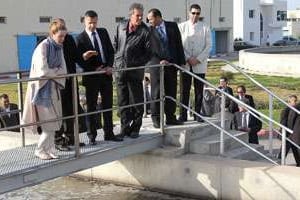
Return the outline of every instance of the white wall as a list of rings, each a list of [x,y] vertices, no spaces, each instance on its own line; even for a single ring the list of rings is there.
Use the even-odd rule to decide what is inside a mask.
[[[242,38],[244,37],[243,33],[244,27],[244,21],[242,16],[244,16],[244,1],[242,0],[234,0],[233,7],[233,35],[234,39],[237,38]]]
[[[244,32],[244,40],[256,45],[260,45],[260,12],[261,14],[260,5],[260,1],[258,0],[254,0],[250,1],[248,0],[244,0],[244,29],[243,34]],[[254,10],[254,18],[249,18],[249,12],[250,10]],[[251,41],[250,37],[250,33],[252,32],[254,33],[254,37]]]
[[[0,16],[7,16],[7,24],[0,24],[0,50],[1,54],[0,59],[0,72],[4,72],[18,70],[16,34],[24,34],[45,33],[48,29],[48,23],[39,23],[39,17],[42,16],[60,17],[65,19],[68,28],[70,32],[80,33],[83,29],[83,26],[80,22],[80,18],[86,10],[93,9],[99,14],[99,26],[103,26],[107,28],[112,39],[116,26],[115,17],[128,17],[128,8],[131,3],[136,2],[136,0],[115,0],[111,1],[101,0],[87,0],[83,1],[65,0],[21,0],[6,0],[1,3],[0,12]],[[197,3],[201,5],[202,9],[202,15],[206,23],[216,29],[228,31],[228,43],[229,51],[232,50],[234,16],[233,11],[233,0],[223,0],[219,1],[213,0],[150,0],[139,0],[138,2],[144,4],[145,10],[145,17],[147,11],[151,8],[156,7],[160,9],[165,19],[173,21],[175,17],[180,17],[181,21],[186,20],[188,6],[192,3]],[[219,17],[226,17],[224,22],[219,22]]]

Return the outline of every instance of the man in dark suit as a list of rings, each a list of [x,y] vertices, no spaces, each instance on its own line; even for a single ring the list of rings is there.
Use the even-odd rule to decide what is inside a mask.
[[[85,76],[82,78],[82,82],[86,89],[87,108],[87,112],[91,112],[96,111],[97,100],[99,92],[102,94],[102,103],[103,109],[111,109],[112,107],[113,96],[112,77],[112,68],[114,60],[114,50],[106,28],[97,28],[98,16],[96,12],[92,10],[88,10],[85,14],[84,18],[85,30],[77,36],[77,46],[79,53],[79,63],[85,72],[104,71],[104,74],[100,74]],[[103,128],[105,140],[122,141],[122,139],[114,135],[113,130],[112,111],[103,112],[104,124]],[[97,133],[96,124],[99,120],[96,120],[96,115],[89,115],[88,135],[91,145],[95,145]]]
[[[233,96],[233,92],[232,88],[228,86],[228,79],[225,77],[221,77],[219,81],[219,84],[218,89],[219,89]],[[217,113],[221,112],[221,99],[222,93],[218,91],[216,91],[215,94],[216,97],[214,109],[214,113]],[[231,99],[225,96],[225,108],[228,110],[229,107],[231,102]]]
[[[9,98],[7,94],[2,94],[0,97],[0,118],[0,127],[2,128],[19,125],[19,112],[18,107],[16,104],[10,103]],[[20,132],[20,129],[18,128],[14,128],[12,129],[8,129],[8,131],[19,132]]]
[[[280,117],[280,123],[286,127],[292,130],[293,130],[293,134],[287,133],[289,132],[286,133],[287,137],[297,144],[300,145],[300,115],[298,114],[289,107],[285,107],[282,111]],[[288,141],[286,141],[286,152],[285,157],[289,152],[291,148],[292,150],[296,164],[297,167],[300,167],[300,155],[298,150],[297,147]],[[288,102],[290,106],[296,108],[294,109],[300,110],[300,104],[297,104],[297,96],[295,95],[290,95],[288,99]],[[280,151],[277,158],[281,159],[281,148]]]
[[[258,139],[257,133],[262,127],[262,122],[254,116],[248,112],[246,108],[241,105],[238,106],[239,111],[235,112],[234,115],[233,120],[233,124],[232,124],[235,130],[238,130],[248,132],[249,138],[249,143],[259,144]],[[245,104],[249,105],[250,103],[248,99],[244,99],[242,100]]]
[[[238,95],[234,97],[240,100],[247,99],[248,99],[249,103],[249,105],[254,108],[255,108],[255,104],[252,96],[247,94],[246,93],[246,89],[244,85],[239,85],[237,88],[237,93]],[[229,111],[232,113],[234,113],[238,111],[239,110],[238,107],[237,103],[233,101],[232,100],[229,107]]]
[[[145,23],[142,22],[144,9],[142,4],[134,3],[129,7],[129,20],[120,23],[117,28],[117,32],[114,39],[115,57],[115,67],[118,69],[122,69],[143,66],[151,59],[151,47],[149,30]],[[144,99],[143,90],[144,69],[144,68],[127,71],[121,71],[116,74],[116,79],[118,95],[118,103],[120,107],[132,104],[143,103]],[[142,123],[143,111],[143,104],[138,106],[133,106],[129,108],[120,108],[121,128],[121,135],[135,138],[139,137],[139,134]]]
[[[151,26],[152,37],[152,41],[161,44],[155,44],[161,51],[153,55],[157,58],[153,58],[149,64],[162,64],[167,66],[164,69],[164,87],[166,96],[170,96],[176,99],[177,89],[177,68],[169,63],[174,63],[180,66],[185,65],[185,59],[184,52],[181,39],[181,35],[178,28],[177,24],[174,22],[164,21],[161,14],[160,10],[154,8],[149,10],[147,18]],[[170,99],[166,99],[165,103],[166,125],[178,125],[183,124],[181,121],[177,120],[175,115],[176,109],[176,103]],[[151,80],[151,91],[152,99],[156,100],[160,98],[160,81],[159,68],[150,68]],[[159,128],[160,126],[160,110],[159,103],[153,103],[151,106],[152,119],[154,127]]]

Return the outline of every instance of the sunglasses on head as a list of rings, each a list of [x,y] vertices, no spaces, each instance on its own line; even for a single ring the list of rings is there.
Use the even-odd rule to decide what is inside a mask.
[[[192,15],[200,15],[200,12],[191,12]]]

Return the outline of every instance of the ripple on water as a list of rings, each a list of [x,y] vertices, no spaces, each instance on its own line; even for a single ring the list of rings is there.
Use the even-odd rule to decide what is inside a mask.
[[[155,200],[193,200],[190,198],[186,198],[170,195],[144,190],[134,188],[130,187],[118,186],[113,184],[100,182],[90,181],[85,181],[70,177],[63,177],[34,186],[7,193],[0,195],[0,200],[66,200],[80,200],[84,199],[93,200]]]

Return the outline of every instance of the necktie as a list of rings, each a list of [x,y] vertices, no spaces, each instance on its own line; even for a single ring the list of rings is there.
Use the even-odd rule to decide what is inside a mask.
[[[248,128],[247,123],[247,114],[244,112],[242,116],[242,128]]]
[[[158,25],[157,30],[158,32],[161,40],[163,43],[164,44],[168,43],[167,42],[167,40],[165,32],[163,31],[163,27],[159,26]]]
[[[96,32],[92,32],[92,36],[95,50],[98,52],[98,53],[97,57],[100,63],[103,63],[100,50],[99,45],[97,41],[96,34]]]

